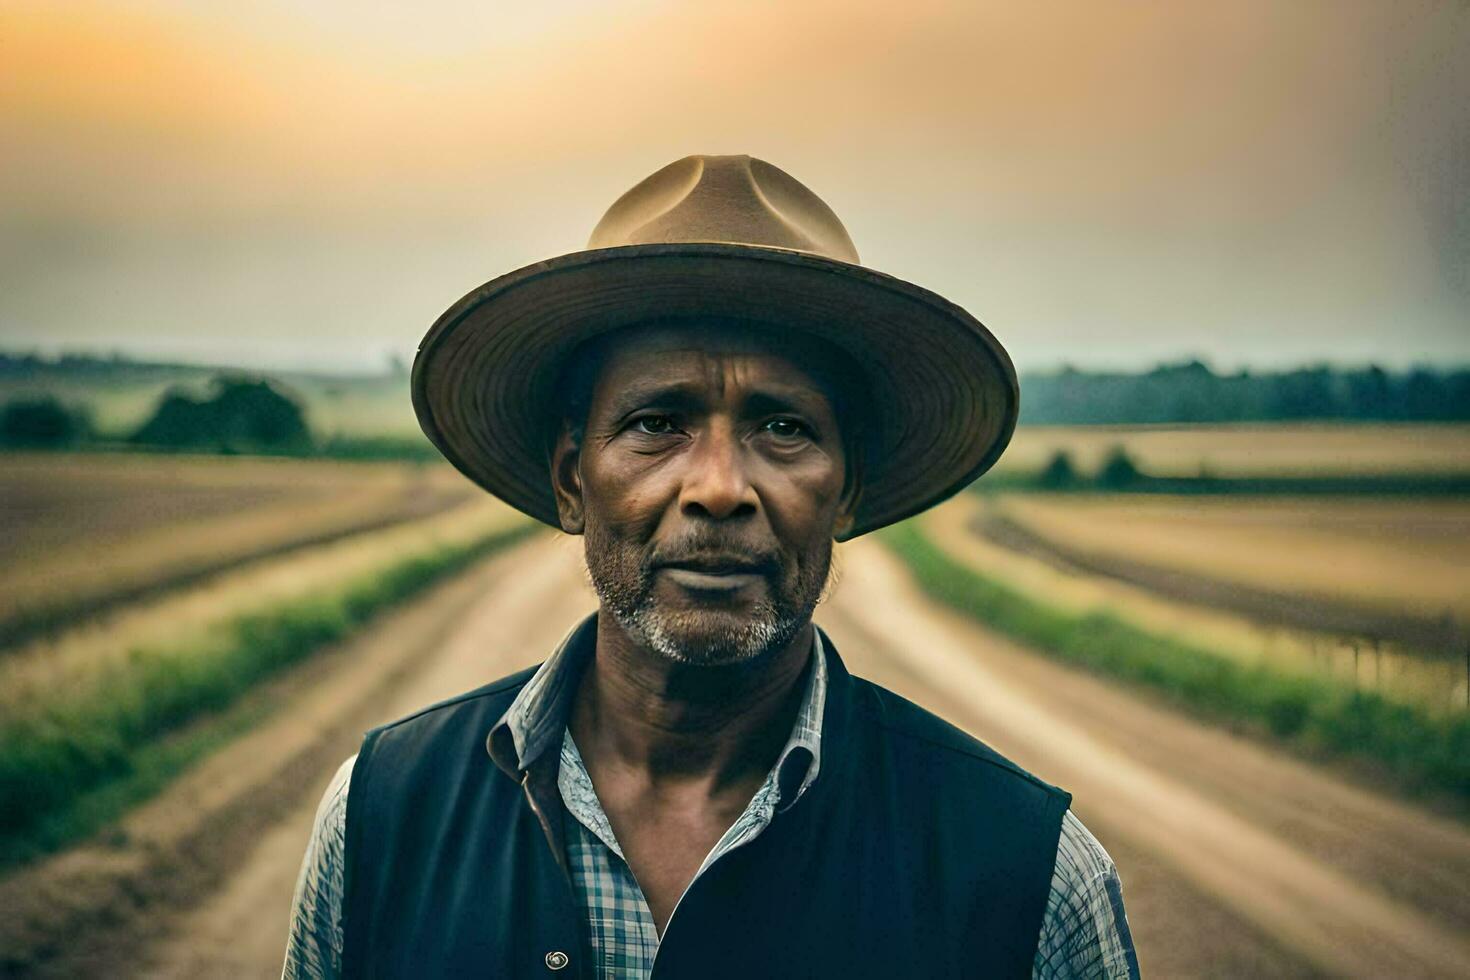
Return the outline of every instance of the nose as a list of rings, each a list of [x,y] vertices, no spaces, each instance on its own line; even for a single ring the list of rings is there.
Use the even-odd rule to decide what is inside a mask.
[[[729,425],[713,425],[705,430],[687,458],[688,463],[679,499],[680,510],[686,514],[695,514],[721,520],[755,513],[760,500],[748,477],[742,446]]]

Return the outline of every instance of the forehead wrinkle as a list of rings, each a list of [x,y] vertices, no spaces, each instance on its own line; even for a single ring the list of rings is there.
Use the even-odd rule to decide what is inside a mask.
[[[616,416],[643,404],[662,401],[690,404],[703,401],[702,388],[697,382],[690,381],[678,382],[656,377],[646,383],[632,382],[619,385],[615,393],[609,396],[609,414]]]
[[[706,383],[712,391],[716,399],[723,402],[729,389],[729,383],[733,380],[737,391],[741,386],[738,380],[731,377],[737,371],[739,366],[736,358],[724,353],[705,352],[702,359]]]
[[[657,392],[682,390],[691,394],[699,389],[703,380],[701,370],[676,355],[691,353],[687,351],[661,351],[642,348],[614,350],[595,376],[595,388],[602,389],[612,386],[614,391],[609,400],[616,406],[633,400],[639,400]]]

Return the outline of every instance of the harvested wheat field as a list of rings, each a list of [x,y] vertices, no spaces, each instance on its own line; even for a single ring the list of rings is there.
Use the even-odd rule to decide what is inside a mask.
[[[1070,614],[1106,612],[1151,633],[1194,645],[1246,663],[1267,660],[1279,667],[1317,675],[1326,674],[1350,686],[1373,689],[1397,701],[1461,712],[1467,700],[1462,624],[1362,607],[1356,604],[1317,601],[1253,586],[1234,586],[1218,578],[1106,554],[1093,558],[1069,533],[1052,531],[1057,537],[1043,537],[1011,518],[1012,506],[1054,502],[1060,508],[1069,498],[992,497],[963,493],[920,518],[931,539],[954,558],[1031,599]]]
[[[353,463],[251,458],[85,454],[7,454],[0,476],[0,644],[17,641],[39,631],[251,560],[438,513],[476,496],[477,491],[448,466],[395,463]]]
[[[446,471],[368,470],[364,492],[333,484],[332,476],[354,472],[352,463],[298,468],[301,485],[317,497],[302,510],[333,533],[287,538],[284,546],[225,554],[208,575],[169,579],[101,609],[88,606],[53,630],[17,640],[0,654],[0,870],[26,865],[93,834],[148,797],[194,762],[270,713],[269,687],[283,670],[310,663],[321,651],[367,627],[374,616],[454,574],[525,533],[527,521],[493,497],[448,486],[452,493],[433,494]],[[207,548],[211,525],[246,547],[249,538],[222,515],[202,531],[194,521],[158,525],[151,532],[174,532]],[[328,524],[333,492],[358,523]],[[158,540],[145,534],[114,541],[120,555],[128,557],[127,545]],[[214,475],[251,477],[255,469],[226,466]],[[401,490],[418,486],[418,501]]]
[[[1082,473],[1094,473],[1111,447],[1122,445],[1146,473],[1159,476],[1359,476],[1405,474],[1470,474],[1470,424],[1281,424],[1277,423],[1168,426],[1028,426],[1020,428],[996,469],[1001,472],[1033,471],[1043,467],[1055,452],[1066,450]]]
[[[446,511],[275,555],[223,572],[203,582],[119,606],[55,635],[35,638],[9,649],[0,660],[0,715],[11,705],[46,697],[83,683],[129,657],[134,649],[200,644],[228,620],[369,574],[398,558],[472,539],[512,522],[517,517],[501,502],[482,494]]]
[[[1008,495],[997,505],[998,512],[1045,541],[1105,561],[1134,562],[1292,596],[1339,601],[1391,613],[1470,620],[1470,500],[1424,499],[1184,497],[1136,495]]]

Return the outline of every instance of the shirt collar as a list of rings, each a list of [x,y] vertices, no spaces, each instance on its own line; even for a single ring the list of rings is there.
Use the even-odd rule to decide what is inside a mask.
[[[527,682],[487,736],[487,751],[498,766],[519,782],[537,761],[546,758],[558,765],[562,733],[568,721],[572,698],[581,675],[595,648],[596,611],[574,626]],[[793,729],[772,770],[777,780],[778,811],[789,807],[816,779],[820,766],[820,741],[826,702],[828,671],[822,629],[814,628],[813,653],[803,696]]]
[[[817,777],[821,760],[820,745],[827,694],[827,668],[822,629],[813,626],[814,639],[811,668],[792,732],[776,763],[777,789],[777,811],[785,810],[801,796]]]

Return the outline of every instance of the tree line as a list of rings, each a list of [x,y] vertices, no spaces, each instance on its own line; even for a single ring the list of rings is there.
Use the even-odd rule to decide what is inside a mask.
[[[1353,369],[1311,366],[1282,371],[1218,374],[1201,361],[1191,360],[1137,373],[1104,373],[1065,368],[1049,373],[1023,373],[1020,424],[1126,424],[1312,421],[1316,420],[1349,422],[1470,421],[1470,368],[1443,370],[1421,367],[1394,373],[1375,365]]]
[[[122,441],[144,447],[229,453],[279,452],[308,452],[314,447],[302,399],[273,381],[245,374],[225,373],[213,378],[205,395],[198,396],[180,387],[171,388],[163,394],[149,418]],[[20,396],[0,406],[0,445],[16,448],[69,448],[92,442],[99,436],[88,406],[67,404],[49,394]]]
[[[1375,365],[1348,369],[1320,365],[1273,372],[1217,373],[1201,361],[1192,360],[1134,373],[1083,371],[1068,366],[1055,371],[1021,373],[1021,425],[1170,424],[1299,421],[1370,422],[1470,421],[1470,367],[1440,370],[1422,367],[1394,373]],[[214,375],[202,399],[180,386],[171,387],[160,399],[150,419],[134,432],[103,436],[145,446],[223,451],[316,451],[306,419],[306,400],[275,380],[227,370]],[[31,392],[0,404],[0,446],[43,448],[73,446],[97,440],[90,407],[84,399],[64,401],[43,391],[47,381],[71,381],[73,386],[206,373],[207,369],[72,354],[52,361],[33,354],[0,354],[0,381],[21,381]],[[406,452],[402,446],[353,446],[336,446],[334,451],[376,455]],[[422,455],[426,447],[415,444],[411,451]],[[408,398],[406,378],[401,378],[404,399]]]

